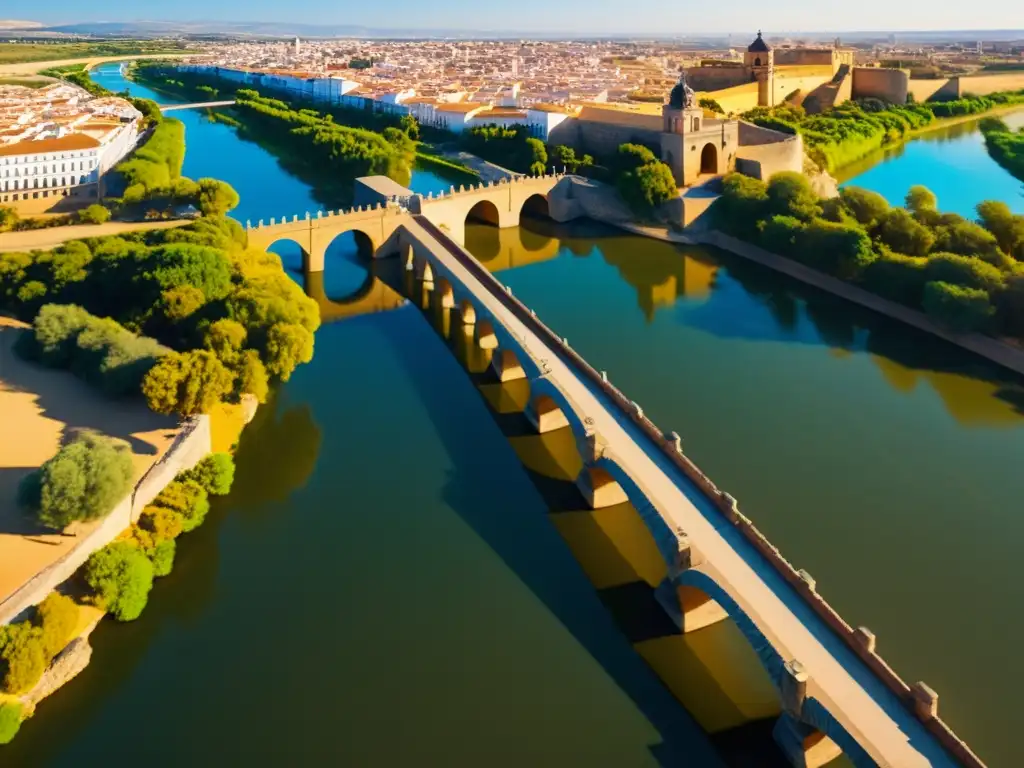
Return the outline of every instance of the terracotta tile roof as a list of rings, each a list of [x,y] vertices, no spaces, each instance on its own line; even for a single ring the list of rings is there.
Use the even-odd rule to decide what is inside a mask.
[[[75,133],[59,138],[46,139],[31,141],[23,141],[8,145],[0,146],[0,156],[25,155],[64,151],[73,151],[96,148],[100,146],[100,142],[94,137],[79,133]]]

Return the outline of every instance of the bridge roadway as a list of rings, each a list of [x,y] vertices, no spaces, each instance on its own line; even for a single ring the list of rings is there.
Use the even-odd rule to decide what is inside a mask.
[[[748,619],[772,648],[755,648],[763,660],[776,652],[783,662],[799,661],[806,673],[806,701],[815,700],[827,714],[823,718],[817,705],[802,708],[832,738],[855,764],[901,767],[958,765],[920,721],[832,630],[786,580],[722,514],[622,407],[580,372],[565,350],[545,341],[534,321],[470,255],[421,214],[403,223],[410,236],[430,251],[437,264],[433,277],[445,276],[468,292],[476,306],[477,318],[491,316],[506,329],[533,361],[546,361],[547,370],[541,374],[562,393],[593,431],[602,437],[617,463],[635,482],[672,531],[683,532],[699,555],[689,570],[704,575],[736,603],[727,611],[739,624]],[[786,701],[786,681],[782,683],[784,707],[792,709]],[[809,759],[805,764],[822,765]]]
[[[160,105],[161,112],[166,113],[181,110],[203,108],[211,108],[227,106],[232,106],[237,102],[234,100],[223,100],[217,101],[192,103],[176,105]]]

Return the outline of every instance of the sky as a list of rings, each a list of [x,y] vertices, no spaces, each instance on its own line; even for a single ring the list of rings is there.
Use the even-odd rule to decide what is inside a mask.
[[[615,34],[646,32],[660,35],[735,32],[764,28],[765,32],[885,31],[959,29],[1024,29],[1024,0],[975,0],[969,3],[946,0],[863,0],[842,3],[835,0],[733,0],[729,2],[684,0],[426,0],[366,0],[362,2],[327,0],[176,0],[172,3],[153,3],[137,0],[47,0],[37,5],[17,0],[0,0],[0,19],[26,19],[51,24],[97,21],[205,21],[279,22],[285,20],[310,24],[356,24],[375,28],[509,30]]]

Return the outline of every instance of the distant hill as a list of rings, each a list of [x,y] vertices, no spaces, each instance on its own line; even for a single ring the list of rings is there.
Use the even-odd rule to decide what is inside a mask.
[[[38,22],[22,20],[6,20],[0,19],[0,30],[37,30],[43,28],[44,25]]]

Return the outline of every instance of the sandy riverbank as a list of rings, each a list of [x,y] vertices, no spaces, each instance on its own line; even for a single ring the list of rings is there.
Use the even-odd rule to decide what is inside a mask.
[[[105,397],[68,372],[44,368],[25,362],[11,348],[25,324],[8,318],[0,317],[0,487],[0,601],[10,595],[37,573],[66,555],[96,523],[80,526],[71,537],[42,531],[27,521],[16,502],[17,487],[21,480],[57,452],[60,446],[78,430],[89,429],[126,440],[131,444],[136,481],[165,454],[178,431],[176,419],[152,413],[141,400],[116,401]]]
[[[181,52],[183,53],[126,55],[103,57],[87,57],[53,60],[47,61],[0,64],[0,75],[31,75],[52,67],[68,66],[82,64],[88,69],[103,63],[141,59],[167,59],[180,58],[187,56],[200,55],[199,52]]]

